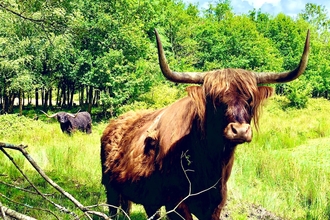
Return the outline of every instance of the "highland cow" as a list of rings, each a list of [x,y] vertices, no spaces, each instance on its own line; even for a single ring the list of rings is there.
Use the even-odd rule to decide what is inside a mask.
[[[101,142],[102,183],[106,189],[108,204],[112,205],[109,209],[110,215],[115,215],[117,211],[116,206],[129,211],[131,201],[143,205],[149,217],[154,215],[161,206],[165,206],[167,210],[177,210],[167,215],[171,219],[192,219],[192,213],[199,219],[219,219],[227,198],[227,182],[230,176],[234,160],[234,153],[238,144],[252,141],[252,133],[251,122],[258,127],[259,112],[262,102],[272,95],[273,89],[263,84],[288,82],[294,80],[304,72],[307,65],[309,50],[309,30],[301,60],[297,68],[289,72],[277,73],[258,73],[241,69],[227,69],[202,72],[176,72],[172,71],[166,61],[162,45],[157,32],[156,37],[160,67],[163,74],[168,80],[178,83],[187,83],[200,84],[186,88],[189,95],[164,108],[153,111],[148,111],[129,112],[110,122],[104,131]]]

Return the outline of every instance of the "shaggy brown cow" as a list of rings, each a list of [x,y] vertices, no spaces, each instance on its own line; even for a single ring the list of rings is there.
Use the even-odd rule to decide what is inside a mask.
[[[234,152],[237,145],[252,140],[252,131],[250,124],[253,118],[256,127],[258,123],[259,109],[263,100],[271,96],[273,88],[259,85],[267,83],[281,83],[294,80],[303,73],[307,65],[309,49],[309,31],[308,31],[303,54],[299,65],[295,70],[283,73],[257,73],[240,69],[230,69],[218,70],[200,73],[183,73],[173,72],[168,66],[158,34],[156,33],[160,66],[165,77],[173,82],[202,84],[199,86],[188,87],[188,96],[179,100],[167,107],[154,111],[129,112],[110,122],[103,134],[101,141],[102,182],[106,188],[108,204],[121,207],[128,212],[130,200],[143,205],[149,217],[153,215],[161,206],[165,205],[167,211],[175,208],[177,213],[172,212],[167,216],[171,219],[192,219],[192,214],[201,219],[218,219],[226,200],[227,192],[227,181],[230,175],[234,159]],[[117,213],[116,208],[109,208],[110,216]]]

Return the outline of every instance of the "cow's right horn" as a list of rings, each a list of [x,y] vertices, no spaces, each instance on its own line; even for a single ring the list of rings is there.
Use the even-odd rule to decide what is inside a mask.
[[[52,118],[58,115],[56,114],[58,113],[56,113],[52,115],[51,116],[47,114],[47,113],[42,110],[39,110],[43,113],[47,116],[47,117]]]
[[[75,118],[78,113],[78,111],[76,114],[66,113],[68,116]]]
[[[168,80],[179,83],[192,83],[201,84],[203,83],[206,72],[176,72],[172,71],[166,61],[166,58],[159,35],[156,29],[155,30],[157,45],[159,62],[161,70],[163,74]]]

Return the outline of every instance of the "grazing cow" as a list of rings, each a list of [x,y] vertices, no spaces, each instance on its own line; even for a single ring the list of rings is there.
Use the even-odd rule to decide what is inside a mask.
[[[153,111],[129,112],[110,122],[104,131],[101,142],[102,183],[105,187],[107,195],[107,202],[110,206],[109,211],[110,215],[115,215],[117,211],[116,206],[129,211],[131,201],[143,205],[148,216],[153,216],[161,206],[165,206],[167,211],[175,209],[176,212],[167,213],[170,219],[192,219],[192,214],[201,219],[219,219],[222,209],[225,204],[227,195],[227,184],[233,165],[235,148],[239,144],[252,141],[251,120],[258,127],[259,110],[263,101],[272,95],[273,91],[271,87],[260,85],[270,83],[282,83],[294,80],[304,72],[307,65],[309,49],[309,30],[307,35],[303,53],[300,63],[296,69],[288,72],[278,73],[258,73],[240,69],[230,69],[217,70],[199,73],[195,72],[185,72],[181,73],[172,71],[166,62],[164,52],[157,31],[155,31],[157,43],[160,67],[165,77],[170,80],[177,83],[189,83],[200,84],[200,86],[192,86],[187,88],[188,96],[179,100],[165,108]]]
[[[52,115],[51,116],[44,112],[44,111],[40,111],[42,112],[50,118],[52,118],[56,117],[57,121],[60,123],[61,131],[70,134],[75,130],[79,130],[88,134],[92,133],[92,122],[91,115],[87,112],[78,112],[75,114],[68,113],[64,112],[59,112]]]

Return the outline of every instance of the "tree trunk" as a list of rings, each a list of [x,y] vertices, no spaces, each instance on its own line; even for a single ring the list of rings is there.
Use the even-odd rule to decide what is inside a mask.
[[[19,115],[22,116],[23,102],[23,92],[21,88],[19,91]]]
[[[70,103],[70,107],[74,106],[73,105],[73,101],[75,89],[74,85],[71,86],[71,90]]]
[[[39,105],[39,90],[37,87],[35,90],[35,107],[37,108]]]
[[[47,109],[48,105],[49,91],[45,89],[44,90],[44,101],[43,105],[44,103],[43,108],[46,109]]]
[[[62,93],[61,97],[62,95],[62,107],[66,105],[67,98],[66,95],[66,88],[64,83],[63,82],[61,89],[62,87],[61,95]]]
[[[8,113],[13,113],[14,102],[15,98],[15,94],[14,93],[10,93],[9,98]]]
[[[9,100],[9,95],[7,91],[6,84],[4,84],[3,93],[3,106],[2,113],[6,113],[8,112]]]
[[[81,86],[79,94],[79,105],[82,106],[83,106],[84,102],[84,86]]]
[[[93,87],[91,86],[89,86],[88,99],[88,112],[91,113],[92,106],[93,104],[92,105],[93,99]]]
[[[30,93],[28,93],[28,98],[27,96],[28,101],[28,105],[32,105],[32,98]]]
[[[52,88],[53,87],[49,88],[49,106],[52,107],[53,106],[52,103]]]
[[[44,88],[42,88],[41,91],[41,105],[44,106]]]
[[[22,106],[24,107],[26,105],[25,100],[25,94],[26,93],[22,92]]]
[[[89,87],[88,86],[84,87],[86,88],[86,96],[85,103],[88,103],[89,97]]]

